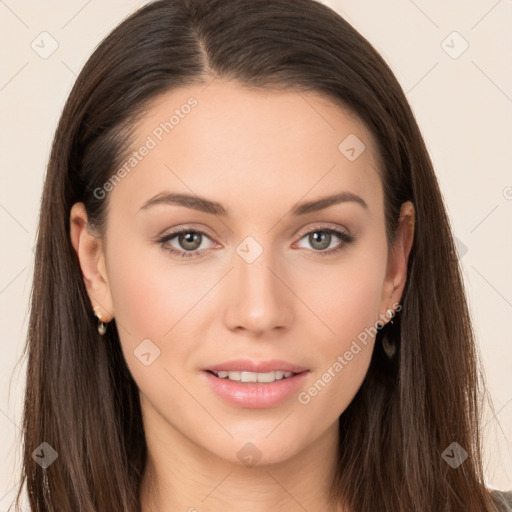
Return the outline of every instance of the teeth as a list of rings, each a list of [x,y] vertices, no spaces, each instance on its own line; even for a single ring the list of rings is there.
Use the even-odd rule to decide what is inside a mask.
[[[252,382],[269,383],[289,377],[293,375],[293,372],[275,371],[264,373],[260,373],[244,371],[221,371],[217,372],[213,372],[220,378],[226,378],[235,381],[240,381],[246,383]]]

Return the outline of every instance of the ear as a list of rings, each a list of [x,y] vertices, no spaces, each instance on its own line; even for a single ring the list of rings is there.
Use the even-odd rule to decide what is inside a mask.
[[[113,304],[106,271],[105,258],[102,241],[100,237],[92,233],[87,222],[88,218],[84,203],[76,203],[71,207],[70,218],[70,236],[73,247],[78,257],[84,281],[93,309],[101,314],[101,320],[106,323],[110,321],[114,316]]]
[[[386,276],[379,310],[380,314],[380,318],[384,318],[388,319],[394,315],[397,309],[402,309],[398,305],[401,299],[407,278],[407,268],[410,251],[412,247],[414,238],[415,216],[414,205],[410,200],[402,204],[396,238],[392,248],[389,253]],[[393,311],[392,316],[386,313],[389,308]]]

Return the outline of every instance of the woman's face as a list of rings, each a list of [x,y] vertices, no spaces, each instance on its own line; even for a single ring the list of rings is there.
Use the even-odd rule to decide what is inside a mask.
[[[374,344],[376,321],[387,322],[386,309],[396,310],[405,283],[407,250],[388,255],[385,233],[383,195],[374,140],[361,122],[314,92],[270,92],[215,80],[210,85],[178,89],[158,98],[139,125],[122,173],[94,193],[108,201],[107,228],[101,252],[82,250],[81,261],[92,304],[99,307],[105,321],[115,318],[126,362],[140,390],[146,435],[155,443],[176,439],[223,459],[241,463],[259,459],[259,464],[286,460],[324,436],[336,432],[337,420],[355,396],[367,372]],[[293,369],[298,374],[275,382],[242,382],[231,379],[272,380]],[[211,374],[221,366],[229,379]],[[343,200],[317,202],[333,195]],[[167,201],[172,193],[180,200]]]

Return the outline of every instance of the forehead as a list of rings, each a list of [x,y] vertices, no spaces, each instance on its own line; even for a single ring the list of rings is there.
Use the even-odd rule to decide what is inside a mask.
[[[166,92],[150,103],[143,118],[137,123],[130,152],[123,165],[131,158],[133,166],[126,166],[129,176],[116,186],[112,194],[120,197],[130,193],[133,199],[130,204],[139,205],[151,195],[164,191],[181,191],[228,202],[244,195],[244,201],[253,200],[255,207],[268,197],[269,203],[280,204],[288,197],[291,203],[345,189],[365,197],[369,204],[378,200],[380,185],[377,156],[373,136],[356,116],[317,92],[292,90],[270,90],[246,87],[236,82],[215,80],[209,84],[185,87]]]

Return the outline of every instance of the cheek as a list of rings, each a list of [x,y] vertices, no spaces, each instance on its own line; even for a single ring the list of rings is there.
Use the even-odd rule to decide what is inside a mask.
[[[171,307],[174,295],[170,289],[168,294],[162,294],[165,282],[157,272],[145,263],[144,259],[132,251],[128,257],[115,258],[109,273],[109,280],[115,312],[116,320],[119,324],[120,334],[128,332],[134,335],[147,337],[156,336],[161,336],[165,324],[171,322],[171,317],[161,314],[167,310],[169,316],[173,311]]]
[[[327,352],[344,350],[346,346],[350,346],[350,342],[366,329],[374,326],[378,319],[381,298],[385,272],[385,257],[361,258],[354,257],[353,262],[348,260],[337,266],[332,266],[322,275],[317,275],[314,281],[308,280],[303,282],[301,286],[307,303],[322,321],[318,325],[324,334],[318,338],[325,340]]]
[[[151,365],[151,369],[162,367],[172,372],[181,371],[188,366],[190,358],[200,341],[197,331],[206,316],[204,307],[212,301],[202,300],[215,283],[215,272],[201,272],[192,265],[180,265],[168,258],[164,250],[156,247],[147,248],[122,246],[120,241],[118,246],[113,241],[108,273],[117,327],[126,361],[136,381],[151,386],[151,375],[155,376],[154,372],[146,372],[146,368],[136,356],[144,347],[149,346],[149,351],[154,350],[159,356]]]
[[[123,324],[130,333],[162,340],[173,328],[186,314],[192,305],[197,302],[204,287],[201,283],[201,275],[193,271],[191,266],[181,266],[166,257],[165,250],[156,246],[148,247],[135,244],[130,247],[116,246],[114,241],[111,245],[117,248],[111,252],[111,261],[108,273],[116,319]]]
[[[333,351],[344,351],[357,336],[367,328],[374,326],[379,317],[379,312],[386,275],[387,257],[387,247],[384,228],[376,224],[359,230],[359,238],[344,250],[338,258],[325,264],[321,261],[312,263],[300,263],[301,268],[295,277],[300,285],[297,289],[303,299],[317,316],[319,339],[326,343],[324,352],[332,355]]]
[[[372,257],[355,257],[329,269],[329,276],[317,276],[316,287],[311,282],[303,283],[311,309],[317,313],[323,323],[317,321],[320,329],[325,333],[315,339],[317,363],[303,394],[297,397],[298,404],[314,417],[322,417],[329,421],[335,421],[351,402],[365,378],[370,362],[374,346],[382,287],[385,271],[385,254],[379,257],[378,250],[374,249]]]

